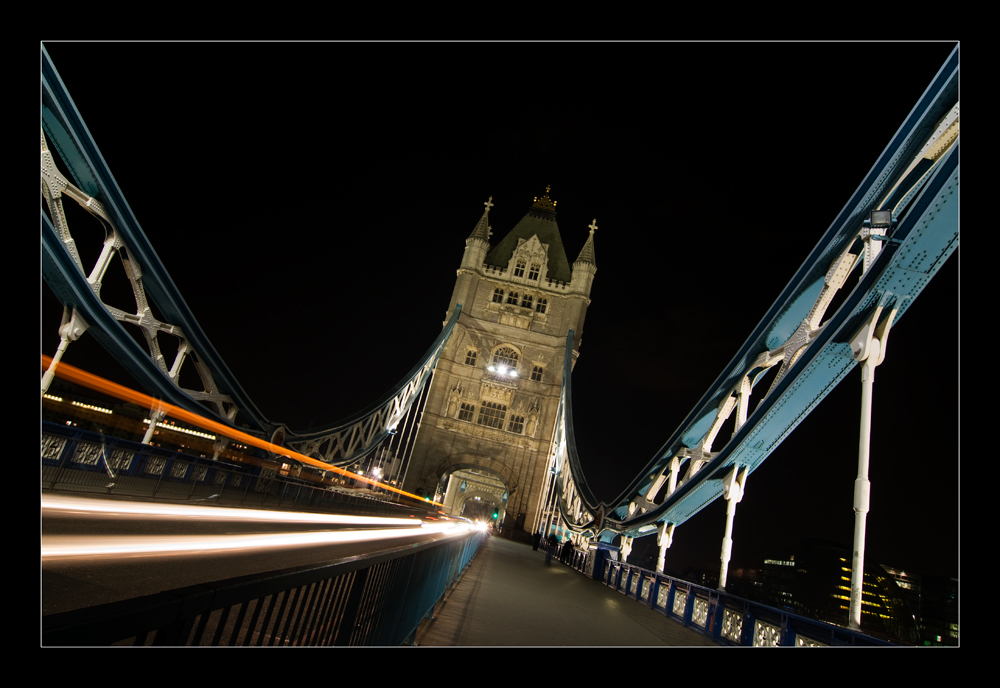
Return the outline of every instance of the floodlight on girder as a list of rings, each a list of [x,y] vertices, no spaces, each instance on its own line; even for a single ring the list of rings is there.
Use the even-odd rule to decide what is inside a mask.
[[[873,228],[890,228],[897,220],[893,218],[891,209],[871,210],[869,217],[864,222],[864,224]]]

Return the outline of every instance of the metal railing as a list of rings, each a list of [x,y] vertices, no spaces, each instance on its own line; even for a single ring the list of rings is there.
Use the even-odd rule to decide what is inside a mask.
[[[156,645],[293,646],[401,645],[412,639],[420,623],[471,562],[488,535],[477,531],[427,543],[411,544],[377,553],[350,557],[323,564],[225,580],[42,617],[42,644],[46,646]]]
[[[283,475],[273,470],[191,456],[183,453],[43,421],[41,444],[41,485],[43,490],[80,492],[98,495],[203,502],[210,500],[213,504],[259,508],[331,511],[361,515],[408,516],[421,507],[383,501],[368,495],[353,495],[332,487],[319,485]]]
[[[705,587],[607,558],[593,575],[609,586],[642,604],[723,645],[736,646],[888,646],[892,643],[838,626],[737,597],[720,590]],[[573,567],[584,572],[588,560],[597,554],[592,551],[586,554],[581,552],[574,560]]]

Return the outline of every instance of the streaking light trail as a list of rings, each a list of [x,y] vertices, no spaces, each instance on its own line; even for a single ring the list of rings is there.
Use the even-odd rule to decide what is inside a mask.
[[[41,554],[43,559],[78,556],[122,556],[148,554],[185,554],[203,551],[235,551],[249,549],[331,544],[396,538],[438,533],[453,537],[468,532],[469,526],[463,523],[438,523],[434,524],[423,524],[420,528],[348,531],[213,536],[121,536],[49,537],[43,538]]]
[[[165,517],[204,520],[309,523],[325,523],[343,525],[402,525],[417,528],[423,523],[418,519],[294,512],[287,512],[178,504],[164,504],[124,501],[97,500],[70,496],[44,494],[41,500],[42,513],[62,514],[81,513],[112,516],[133,515],[148,518]]]
[[[439,506],[443,505],[404,491],[390,485],[366,478],[362,476],[304,455],[287,448],[276,445],[220,423],[105,379],[65,363],[58,362],[52,371],[57,376],[93,390],[99,391],[122,400],[148,407],[155,406],[168,417],[172,417],[190,424],[270,452],[292,458],[302,463],[339,474],[414,499],[421,503]],[[49,371],[53,358],[42,354],[42,368]]]

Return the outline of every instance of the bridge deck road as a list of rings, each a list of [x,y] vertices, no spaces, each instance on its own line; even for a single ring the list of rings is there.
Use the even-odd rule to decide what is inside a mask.
[[[416,633],[415,641],[418,646],[717,646],[712,641],[697,633],[563,564],[555,558],[546,567],[544,551],[532,551],[532,546],[495,537],[490,539],[442,604],[434,608],[434,620],[424,622]]]

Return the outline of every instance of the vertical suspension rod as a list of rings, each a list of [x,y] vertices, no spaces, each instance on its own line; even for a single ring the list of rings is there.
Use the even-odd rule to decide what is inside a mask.
[[[432,385],[434,375],[436,370],[436,366],[430,371],[430,377],[421,390],[421,395],[416,406],[419,407],[415,417],[411,432],[407,438],[405,447],[402,456],[402,461],[405,465],[403,473],[403,481],[401,485],[405,485],[405,480],[409,468],[410,458],[409,453],[411,449],[413,437],[419,430],[419,425],[423,410],[426,403],[428,393]]]
[[[880,341],[873,337],[869,354],[862,365],[862,396],[858,467],[858,476],[855,482],[854,499],[855,523],[853,549],[850,613],[849,626],[855,629],[860,629],[863,583],[866,525],[866,519],[870,506],[870,482],[868,478],[870,443],[872,397],[873,393],[874,371],[880,359]]]

